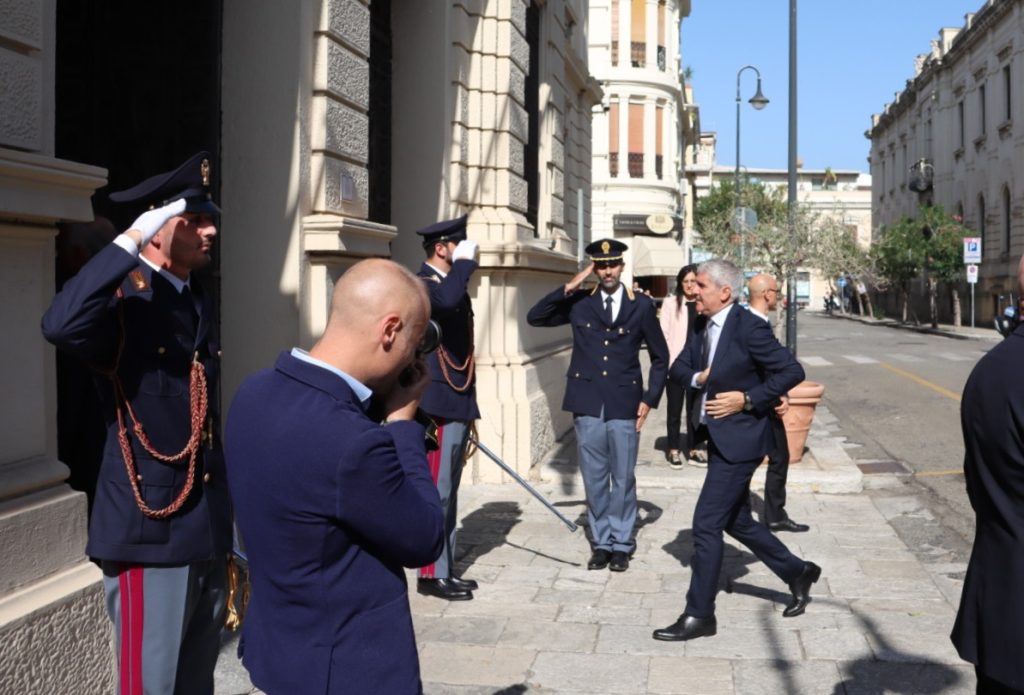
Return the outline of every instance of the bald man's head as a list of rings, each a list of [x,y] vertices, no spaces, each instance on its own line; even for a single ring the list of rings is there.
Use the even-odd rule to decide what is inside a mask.
[[[424,323],[429,316],[429,299],[422,281],[404,267],[386,259],[369,259],[357,263],[342,275],[335,285],[332,297],[330,316],[325,334],[333,332],[362,332],[379,321],[389,313],[397,313],[405,321]],[[422,322],[415,320],[422,318]]]
[[[748,283],[748,289],[750,305],[759,311],[766,312],[775,308],[778,296],[778,285],[777,281],[773,276],[766,274],[759,274],[752,277]]]

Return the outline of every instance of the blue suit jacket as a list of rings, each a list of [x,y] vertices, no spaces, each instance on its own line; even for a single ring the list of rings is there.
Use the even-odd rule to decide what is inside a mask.
[[[705,390],[710,400],[717,392],[740,391],[748,393],[753,406],[752,412],[742,412],[720,419],[706,417],[708,435],[725,460],[739,462],[760,459],[774,448],[775,441],[770,418],[778,399],[805,378],[804,370],[788,350],[774,337],[767,322],[738,306],[733,306],[726,318],[719,337],[708,381],[703,390],[695,389],[689,425],[696,431],[700,415],[700,398]],[[689,389],[694,374],[701,370],[705,334],[709,320],[703,316],[670,370],[670,377]]]
[[[1024,633],[1024,595],[1020,590],[1024,582],[1024,387],[1018,375],[1024,352],[1024,324],[980,359],[966,382],[961,403],[961,422],[965,449],[964,466],[967,492],[976,516],[976,533],[951,640],[962,658],[978,666],[983,673],[1016,690],[1024,690],[1024,661],[1021,657],[1021,638]]]
[[[641,400],[653,408],[657,407],[664,387],[668,360],[668,348],[658,320],[655,306],[648,296],[641,294],[630,297],[628,292],[623,292],[623,301],[615,321],[609,326],[599,291],[578,290],[566,296],[563,286],[559,286],[528,311],[527,320],[531,326],[550,327],[572,324],[573,344],[563,408],[571,413],[599,417],[603,407],[605,419],[634,419]],[[647,389],[644,390],[639,352],[645,341],[651,358]]]
[[[232,403],[226,429],[226,451],[229,482],[236,509],[236,519],[248,554],[252,591],[238,651],[256,686],[269,693],[416,693],[421,690],[418,659],[403,567],[419,567],[433,562],[441,552],[444,531],[440,501],[426,464],[423,427],[412,420],[383,426],[369,419],[346,382],[328,370],[282,353],[274,368],[254,374],[243,383]]]
[[[92,258],[57,294],[42,320],[42,331],[47,340],[102,372],[114,364],[118,342],[123,338],[124,344],[117,370],[126,395],[156,450],[167,455],[181,451],[190,435],[189,386],[191,358],[197,351],[205,369],[209,394],[208,421],[213,430],[213,443],[205,437],[197,465],[195,485],[182,509],[166,519],[151,519],[143,515],[135,503],[118,441],[112,386],[107,377],[97,373],[97,381],[107,432],[89,531],[87,554],[95,559],[146,564],[183,564],[227,554],[231,548],[231,510],[220,442],[218,394],[220,349],[213,306],[196,283],[192,283],[200,316],[198,326],[193,328],[191,308],[166,279],[113,243]],[[156,460],[144,451],[132,432],[131,439],[142,495],[150,508],[163,508],[176,497],[186,480],[187,460],[173,465]],[[117,314],[123,311],[123,329]],[[123,299],[115,296],[120,287]]]
[[[438,322],[442,331],[442,346],[457,365],[463,364],[473,348],[473,311],[467,288],[472,275],[478,266],[476,262],[468,259],[461,259],[454,262],[450,272],[444,277],[426,263],[422,265],[418,274],[424,280],[430,298],[432,319]],[[423,411],[432,416],[450,420],[471,421],[480,417],[476,399],[474,370],[471,387],[461,393],[449,385],[440,368],[438,352],[427,354],[426,359],[431,375],[431,381],[422,398],[420,406]],[[455,385],[461,387],[466,384],[466,372],[457,372],[449,367],[448,373]]]

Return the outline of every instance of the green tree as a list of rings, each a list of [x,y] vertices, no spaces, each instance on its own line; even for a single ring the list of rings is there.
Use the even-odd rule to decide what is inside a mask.
[[[953,308],[954,326],[962,325],[962,313],[960,295],[964,275],[963,252],[963,239],[973,233],[957,219],[943,210],[942,206],[935,206],[923,206],[919,210],[917,219],[924,243],[924,266],[927,273],[931,324],[934,329],[938,327],[937,296],[938,283],[943,282],[949,290]]]
[[[913,220],[904,216],[894,224],[880,229],[880,239],[872,249],[881,282],[879,287],[894,286],[900,291],[901,319],[905,323],[908,319],[909,295],[909,282],[921,274],[925,259],[924,242],[919,225]]]
[[[790,230],[785,187],[770,188],[762,183],[742,182],[741,189],[743,206],[752,208],[757,216],[757,225],[740,233],[734,221],[736,201],[734,181],[724,180],[710,190],[707,196],[698,200],[694,213],[695,223],[705,249],[715,256],[728,258],[742,264],[747,269],[760,269],[771,273],[783,282],[800,268],[821,269],[829,278],[847,272],[863,276],[870,264],[866,256],[860,252],[848,229],[841,222],[841,210],[825,213],[813,210],[807,204],[797,204],[794,214],[793,229]]]

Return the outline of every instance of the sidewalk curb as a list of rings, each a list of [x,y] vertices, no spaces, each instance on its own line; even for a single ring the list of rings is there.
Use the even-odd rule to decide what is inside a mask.
[[[807,443],[807,450],[801,461],[790,465],[786,483],[786,491],[841,495],[861,493],[864,489],[863,474],[842,445],[844,438],[829,435],[823,426],[812,426]],[[636,469],[636,480],[638,489],[686,490],[699,491],[703,485],[705,469],[686,465],[682,469],[672,470],[658,458],[662,453],[656,451],[651,455],[639,457]],[[540,465],[539,476],[543,483],[554,483],[563,480],[566,473],[566,459],[549,457]],[[761,492],[764,488],[766,466],[760,466],[751,480],[751,490]],[[576,445],[570,432],[559,444],[559,448]]]
[[[941,328],[935,330],[929,326],[905,324],[890,318],[876,319],[854,315],[836,313],[828,314],[824,312],[818,312],[823,317],[858,322],[864,325],[892,328],[960,340],[997,340],[998,335],[993,328],[991,338],[986,334],[961,333]],[[975,328],[971,329],[964,328],[963,330],[979,331],[984,329]]]

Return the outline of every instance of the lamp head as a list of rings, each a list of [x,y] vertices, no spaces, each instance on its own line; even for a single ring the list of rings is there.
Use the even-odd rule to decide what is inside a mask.
[[[758,77],[757,84],[756,94],[748,101],[754,109],[759,110],[763,109],[769,102],[768,98],[764,96],[761,87],[761,79]]]

